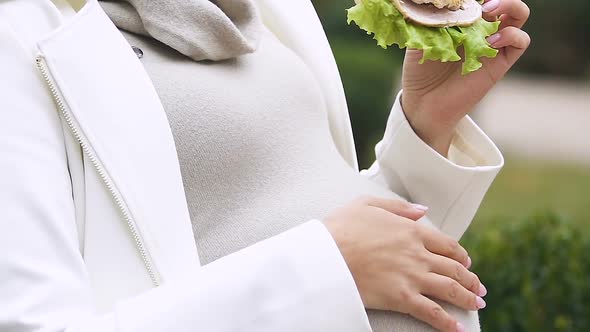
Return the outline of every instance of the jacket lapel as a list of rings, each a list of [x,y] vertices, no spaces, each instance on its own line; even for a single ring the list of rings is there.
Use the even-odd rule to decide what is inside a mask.
[[[258,6],[265,24],[283,43],[297,54],[309,67],[314,74],[322,90],[328,112],[331,133],[337,148],[343,157],[354,170],[358,168],[350,120],[343,88],[335,60],[321,23],[310,0],[294,0],[288,1],[266,0],[253,0]]]
[[[85,7],[63,26],[37,45],[41,54],[76,122],[132,215],[144,244],[162,279],[178,275],[198,262],[175,146],[164,110],[146,72],[129,45],[99,6],[96,0],[89,0]]]

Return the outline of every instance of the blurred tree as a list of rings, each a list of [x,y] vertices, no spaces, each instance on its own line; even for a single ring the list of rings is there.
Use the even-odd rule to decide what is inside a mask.
[[[517,70],[533,74],[548,74],[576,78],[588,77],[590,73],[590,20],[586,17],[590,10],[590,1],[581,0],[548,1],[542,0],[530,0],[525,1],[531,9],[531,17],[525,28],[531,36],[533,41],[529,50],[526,55],[517,65]]]

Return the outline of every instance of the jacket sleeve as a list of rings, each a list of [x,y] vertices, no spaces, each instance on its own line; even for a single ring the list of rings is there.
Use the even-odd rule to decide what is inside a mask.
[[[195,266],[186,275],[137,296],[120,301],[106,312],[98,312],[93,300],[96,289],[92,288],[79,246],[70,178],[61,121],[49,93],[35,67],[34,56],[23,44],[9,25],[0,20],[0,178],[0,304],[0,331],[21,332],[92,332],[275,331],[370,331],[363,305],[351,275],[332,238],[321,222],[312,221],[203,267]]]
[[[313,221],[205,266],[174,284],[165,285],[151,292],[121,304],[117,313],[125,320],[119,319],[123,331],[188,331],[195,327],[194,331],[360,331],[371,331],[362,303],[346,266],[328,232],[320,221]]]
[[[391,111],[384,136],[375,148],[377,160],[369,169],[360,173],[388,187],[409,200],[429,207],[427,217],[435,226],[456,239],[461,238],[471,222],[489,187],[504,164],[503,157],[499,150],[478,126],[467,116],[459,123],[447,158],[443,157],[421,140],[415,133],[406,119],[400,103],[400,92]]]

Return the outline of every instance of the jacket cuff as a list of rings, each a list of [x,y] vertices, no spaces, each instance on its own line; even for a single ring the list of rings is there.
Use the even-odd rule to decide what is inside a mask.
[[[418,137],[407,120],[400,104],[401,91],[397,97],[389,118],[384,138],[376,147],[377,167],[371,171],[386,181],[391,189],[413,201],[430,207],[428,215],[433,224],[446,233],[458,239],[466,230],[486,192],[504,163],[503,156],[495,145],[475,123],[467,116],[458,124],[449,152],[448,158],[443,157]]]
[[[125,304],[120,310],[122,331],[141,331],[146,332],[211,330],[213,326],[218,331],[324,331],[371,332],[365,309],[352,276],[334,240],[321,221],[313,220],[291,230],[208,264],[179,280],[162,285],[146,298],[139,297]]]
[[[481,130],[469,116],[465,116],[458,124],[449,150],[448,157],[444,158],[421,139],[413,130],[406,117],[401,105],[401,96],[403,91],[399,91],[389,117],[383,141],[378,144],[377,149],[377,154],[383,153],[391,149],[401,148],[419,154],[425,159],[445,167],[458,168],[501,168],[504,163],[503,157],[500,151],[487,135]]]

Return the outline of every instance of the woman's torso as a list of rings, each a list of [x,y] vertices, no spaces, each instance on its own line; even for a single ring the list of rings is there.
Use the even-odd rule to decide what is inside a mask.
[[[313,75],[302,61],[291,51],[280,43],[271,32],[264,30],[257,51],[234,59],[218,62],[195,62],[155,40],[123,32],[129,43],[142,49],[144,55],[141,61],[153,81],[167,114],[176,143],[185,190],[197,245],[202,262],[206,263],[289,229],[311,219],[320,219],[336,207],[361,195],[398,196],[365,178],[349,167],[336,150],[330,134],[326,110],[319,87]]]
[[[235,59],[219,62],[196,62],[154,40],[122,32],[129,42],[143,51],[142,63],[153,81],[167,114],[176,144],[184,186],[195,238],[201,262],[205,264],[292,228],[311,219],[320,219],[335,208],[362,195],[398,198],[396,194],[361,175],[347,164],[337,150],[330,135],[327,115],[321,93],[313,75],[298,57],[279,42],[271,32],[265,30],[256,52]],[[393,328],[429,331],[428,326],[406,315],[398,313],[368,310],[369,320],[374,331],[388,331]]]

